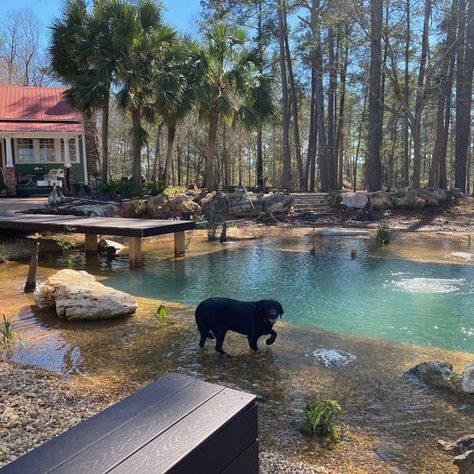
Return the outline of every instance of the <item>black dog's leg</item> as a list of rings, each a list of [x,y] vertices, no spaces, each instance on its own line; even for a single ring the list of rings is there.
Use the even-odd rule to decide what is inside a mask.
[[[221,332],[214,331],[214,335],[216,339],[216,343],[215,347],[216,351],[220,353],[220,354],[227,355],[227,354],[223,349],[223,344],[226,333],[225,331]]]
[[[266,340],[266,344],[269,345],[273,344],[275,341],[277,337],[277,332],[273,330],[270,333],[271,337]]]
[[[257,342],[258,340],[259,339],[254,336],[248,336],[249,347],[257,353],[259,353],[261,352],[259,348]]]

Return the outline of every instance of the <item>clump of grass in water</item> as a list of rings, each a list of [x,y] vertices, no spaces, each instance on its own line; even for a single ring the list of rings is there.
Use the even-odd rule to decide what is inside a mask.
[[[1,329],[0,327],[1,339],[1,343],[5,346],[9,346],[13,343],[15,339],[20,340],[20,338],[16,331],[13,330],[12,324],[10,319],[3,313],[3,321]]]
[[[385,220],[381,220],[378,226],[376,236],[376,244],[380,247],[389,244],[391,240],[391,230],[389,225],[387,221]]]
[[[4,263],[7,259],[8,257],[8,252],[7,248],[5,244],[0,243],[0,263]]]
[[[310,434],[315,434],[324,439],[328,438],[334,445],[340,441],[339,431],[337,427],[337,413],[342,409],[336,400],[319,400],[307,405],[304,410],[304,415],[309,425]]]
[[[208,241],[213,241],[217,240],[216,234],[218,226],[219,226],[219,221],[215,216],[211,215],[210,215],[207,221],[207,227]]]
[[[158,320],[162,321],[166,320],[167,316],[167,312],[166,307],[164,304],[160,304],[160,305],[155,311],[154,315]]]
[[[57,235],[57,242],[63,253],[63,257],[64,257],[67,269],[72,269],[73,265],[71,255],[71,251],[76,247],[76,243],[72,237],[68,234],[74,232],[74,230],[71,226],[71,228],[66,228],[66,232]]]

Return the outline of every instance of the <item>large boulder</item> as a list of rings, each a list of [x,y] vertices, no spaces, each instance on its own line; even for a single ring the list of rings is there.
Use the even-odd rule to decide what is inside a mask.
[[[452,364],[444,361],[434,360],[431,361],[423,362],[408,370],[408,374],[416,377],[426,384],[434,387],[445,388],[452,388],[453,382],[453,376],[454,376]]]
[[[288,194],[281,192],[272,192],[263,196],[262,201],[263,211],[272,214],[276,214],[287,213],[290,209],[294,202],[294,197]]]
[[[263,212],[262,201],[262,195],[251,192],[243,193],[241,192],[227,193],[228,211],[228,215],[234,217],[255,217]]]
[[[33,295],[36,305],[41,309],[55,308],[58,317],[70,320],[85,320],[106,319],[129,315],[136,311],[137,305],[129,294],[107,287],[96,281],[95,277],[84,271],[77,271],[64,269],[49,277],[46,282],[38,286]]]
[[[469,394],[474,394],[474,361],[472,361],[463,371],[461,375],[461,382],[460,387],[462,392]],[[474,450],[474,445],[473,448]]]
[[[228,208],[228,203],[227,198],[225,194],[221,192],[212,192],[205,196],[201,201],[201,205],[203,214],[207,217],[212,216],[221,216],[227,214]]]
[[[147,211],[147,201],[138,199],[132,199],[134,200],[124,201],[121,206],[119,213],[121,217],[127,218],[131,218],[140,217],[145,215]]]
[[[160,194],[149,199],[147,203],[147,213],[149,217],[156,218],[178,218],[182,217],[183,213],[186,212],[191,216],[197,216],[201,215],[201,207],[195,202],[193,200],[192,196],[185,194],[177,194],[172,196],[168,196],[164,194]]]
[[[168,200],[167,196],[164,194],[159,194],[152,197],[147,201],[147,216],[154,218],[164,218],[166,207]]]
[[[382,211],[390,209],[394,206],[391,198],[390,193],[383,191],[378,191],[370,194],[370,204],[372,209],[378,211]]]
[[[416,210],[425,207],[426,201],[423,197],[421,197],[417,191],[402,191],[396,192],[391,194],[392,203],[395,208],[402,209]]]
[[[342,193],[342,202],[347,208],[354,209],[363,209],[367,206],[368,202],[369,194],[368,192],[349,192],[345,193]]]
[[[96,204],[80,205],[72,207],[68,210],[71,214],[79,216],[98,217],[115,217],[119,215],[119,207],[114,204],[106,203],[108,204]]]

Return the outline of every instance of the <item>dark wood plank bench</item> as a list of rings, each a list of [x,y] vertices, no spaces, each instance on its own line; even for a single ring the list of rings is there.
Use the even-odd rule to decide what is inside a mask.
[[[1,474],[41,474],[45,473],[92,474],[106,473],[143,474],[176,473],[209,474],[213,473],[244,474],[258,473],[257,407],[256,396],[177,374],[169,374],[134,394],[65,432],[0,469]]]

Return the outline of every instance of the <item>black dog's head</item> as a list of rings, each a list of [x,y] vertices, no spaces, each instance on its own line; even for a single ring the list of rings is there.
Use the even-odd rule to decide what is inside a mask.
[[[259,309],[259,313],[262,318],[264,322],[274,325],[280,315],[281,317],[284,313],[282,306],[278,301],[274,300],[262,300],[258,302]]]

